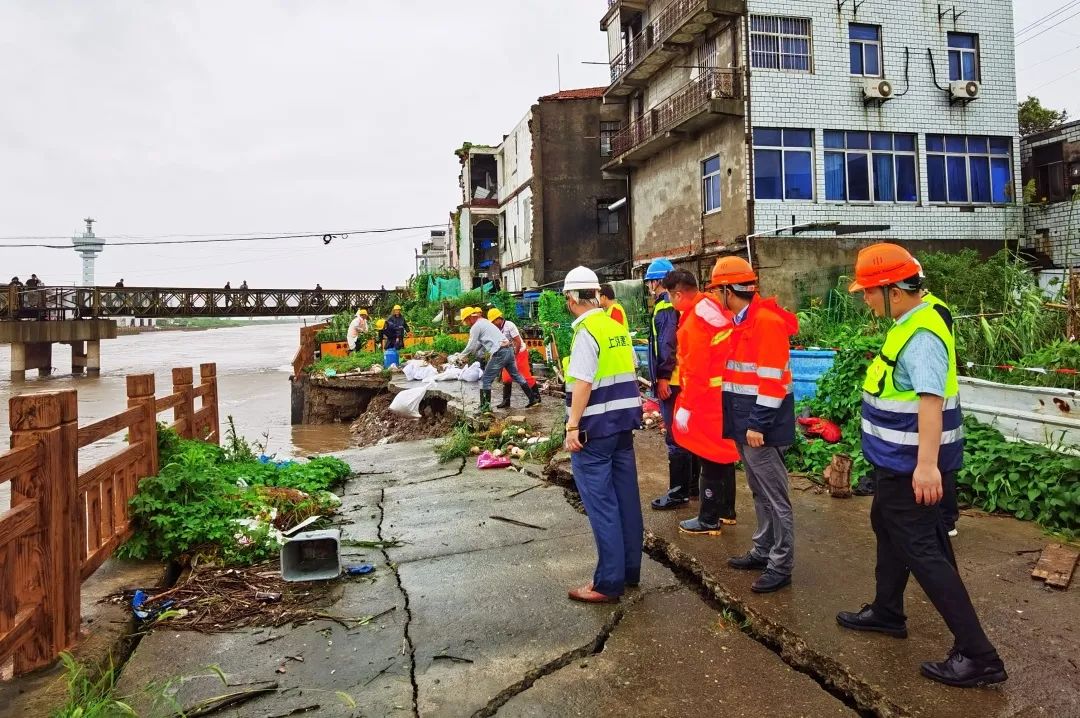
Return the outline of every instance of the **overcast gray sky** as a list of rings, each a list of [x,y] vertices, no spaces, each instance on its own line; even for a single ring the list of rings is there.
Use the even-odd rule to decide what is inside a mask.
[[[0,281],[37,272],[49,283],[74,283],[81,269],[73,250],[7,249],[14,236],[71,236],[87,214],[97,218],[99,234],[119,242],[126,236],[345,230],[443,223],[458,200],[456,148],[464,141],[497,143],[539,95],[556,91],[556,54],[560,54],[563,88],[605,85],[607,68],[581,62],[606,59],[606,41],[598,26],[604,0],[394,0],[234,0],[137,2],[133,0],[2,0],[0,18]],[[98,259],[98,284],[212,286],[246,280],[254,287],[374,287],[402,282],[413,270],[413,254],[426,229],[336,241],[325,247],[319,239],[171,247],[111,247]],[[1018,47],[1019,95],[1033,94],[1080,117],[1080,14]],[[1016,29],[1022,28],[1070,0],[1016,0]]]

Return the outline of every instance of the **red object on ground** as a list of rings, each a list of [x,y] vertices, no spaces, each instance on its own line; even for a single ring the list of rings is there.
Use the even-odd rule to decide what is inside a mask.
[[[651,399],[645,399],[643,405],[643,412],[659,412],[660,408],[659,404],[655,401]]]
[[[490,469],[505,468],[512,465],[510,459],[504,456],[496,457],[489,451],[485,450],[477,458],[477,469]]]
[[[839,427],[834,422],[816,417],[811,417],[807,418],[800,418],[796,421],[805,428],[804,431],[807,436],[817,436],[829,443],[834,444],[839,442],[842,437],[842,433]]]

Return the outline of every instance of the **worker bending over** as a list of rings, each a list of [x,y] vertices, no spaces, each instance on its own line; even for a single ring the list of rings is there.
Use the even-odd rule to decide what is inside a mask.
[[[469,340],[462,354],[466,356],[478,354],[482,351],[490,355],[481,380],[480,403],[480,412],[486,413],[491,411],[491,385],[503,369],[508,372],[512,380],[520,386],[529,400],[526,409],[540,403],[534,396],[533,391],[517,369],[514,353],[510,343],[493,323],[482,317],[482,310],[474,307],[465,307],[460,314],[461,320],[470,327]]]

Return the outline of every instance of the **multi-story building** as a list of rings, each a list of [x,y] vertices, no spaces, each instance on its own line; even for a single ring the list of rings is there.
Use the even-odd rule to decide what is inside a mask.
[[[1080,202],[1077,198],[1080,191],[1080,120],[1050,130],[1021,138],[1021,155],[1025,186],[1033,187],[1025,207],[1026,245],[1042,262],[1048,268],[1060,269],[1080,267]]]
[[[928,248],[1017,241],[1023,236],[1011,2],[1007,0],[966,0],[962,6],[925,2],[889,3],[848,0],[748,0],[744,3],[715,0],[613,0],[602,24],[608,30],[612,80],[604,99],[627,98],[627,117],[610,170],[630,166],[635,263],[659,252],[680,255],[688,242],[662,238],[701,225],[700,253],[714,251],[709,240],[716,236],[718,250],[741,241],[751,248],[755,262],[780,285],[805,281],[808,274],[828,278],[851,264],[853,248],[867,240],[925,241]],[[734,117],[741,76],[748,91],[742,121],[720,119],[685,121],[707,112]],[[643,186],[650,174],[664,172],[681,197],[648,192]],[[728,67],[734,78],[695,92],[694,77],[706,77]],[[649,142],[662,149],[635,167],[635,149]],[[684,95],[667,89],[680,69],[691,80]],[[740,238],[734,207],[741,203],[746,219]],[[721,217],[731,209],[730,220],[719,222],[710,213],[719,204]],[[699,207],[699,217],[688,215],[692,203]],[[859,238],[837,241],[837,234]]]
[[[609,8],[600,25],[607,34],[611,83],[604,92],[604,103],[621,107],[621,125],[610,138],[611,156],[603,168],[609,175],[627,178],[633,264],[640,265],[662,255],[690,264],[720,250],[747,234],[746,165],[743,89],[742,0],[609,0]]]
[[[452,267],[451,247],[447,239],[447,230],[431,230],[430,237],[422,242],[421,249],[416,253],[417,273],[436,273],[446,271]]]
[[[498,146],[467,145],[457,152],[462,164],[463,202],[454,216],[458,240],[459,271],[464,288],[495,280],[511,292],[557,283],[574,266],[587,263],[608,279],[628,276],[629,260],[629,229],[617,202],[627,194],[622,179],[605,179],[600,169],[611,137],[603,128],[618,125],[618,108],[601,104],[602,88],[563,91],[542,97]]]

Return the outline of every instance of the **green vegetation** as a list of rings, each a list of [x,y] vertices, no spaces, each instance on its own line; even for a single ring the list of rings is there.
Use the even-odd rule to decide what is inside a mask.
[[[465,421],[458,423],[446,438],[436,446],[436,453],[441,463],[472,456],[477,453],[472,449],[487,450],[506,450],[512,446],[524,450],[527,459],[544,463],[561,448],[565,437],[564,422],[558,421],[552,428],[547,437],[542,437],[538,431],[527,424],[521,425],[495,423],[488,429],[477,429]],[[543,439],[531,445],[526,443],[529,438]]]
[[[931,290],[953,306],[960,373],[1005,383],[1077,388],[1077,375],[1000,370],[995,365],[1080,369],[1080,346],[1064,340],[1064,314],[1046,306],[1046,297],[1024,265],[1003,252],[984,262],[973,251],[952,254],[920,254]],[[837,289],[799,313],[800,329],[796,344],[838,348],[834,367],[819,380],[817,396],[799,406],[814,416],[830,419],[842,428],[843,440],[834,445],[800,436],[786,458],[791,470],[819,475],[835,453],[845,453],[853,457],[853,482],[870,470],[860,448],[861,386],[868,364],[883,342],[888,324],[872,317],[859,298],[848,295],[844,278]],[[1020,519],[1034,520],[1053,530],[1075,531],[1080,527],[1080,458],[1047,447],[1007,441],[998,430],[968,417],[964,468],[957,477],[961,499],[987,511],[1006,511]]]
[[[383,352],[378,350],[373,352],[354,352],[342,357],[324,356],[305,370],[312,374],[326,374],[327,370],[332,370],[338,374],[343,374],[356,369],[368,370],[372,365],[383,366]]]
[[[68,652],[60,654],[65,671],[64,679],[67,690],[67,698],[64,704],[52,713],[52,718],[116,718],[120,716],[137,716],[136,712],[125,702],[115,697],[117,674],[114,666],[110,664],[98,677],[94,678],[85,667],[78,663]]]
[[[1068,112],[1064,110],[1056,110],[1044,107],[1037,97],[1029,95],[1023,102],[1018,103],[1018,112],[1019,126],[1021,137],[1045,131],[1060,125],[1068,120]]]
[[[276,319],[253,320],[206,317],[163,319],[157,321],[158,328],[173,328],[204,329],[262,325],[279,323]]]
[[[283,466],[258,461],[252,447],[231,428],[225,447],[180,438],[172,431],[159,426],[159,475],[142,480],[130,506],[135,532],[119,553],[128,558],[169,560],[195,554],[227,564],[248,565],[276,555],[280,546],[278,529],[287,529],[310,515],[329,513],[340,503],[328,490],[351,473],[347,464],[333,457],[317,457],[303,463],[286,462]]]
[[[539,296],[537,306],[538,318],[544,333],[545,341],[549,342],[553,340],[556,344],[560,357],[568,357],[570,353],[573,332],[570,326],[573,318],[566,306],[566,300],[561,293],[545,290]]]

